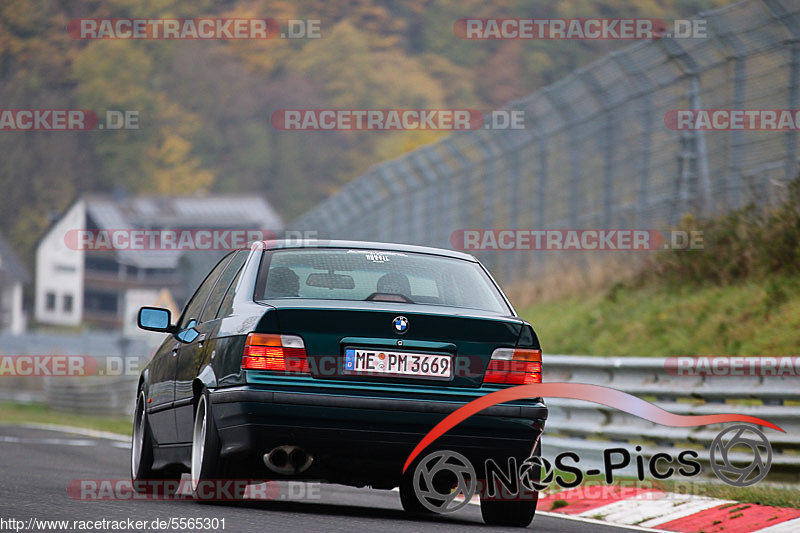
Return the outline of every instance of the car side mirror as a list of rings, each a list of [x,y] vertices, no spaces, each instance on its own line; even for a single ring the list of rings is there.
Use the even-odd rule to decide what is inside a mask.
[[[137,322],[139,328],[144,330],[169,333],[175,332],[175,326],[171,325],[171,312],[167,309],[152,307],[143,307],[139,310]]]

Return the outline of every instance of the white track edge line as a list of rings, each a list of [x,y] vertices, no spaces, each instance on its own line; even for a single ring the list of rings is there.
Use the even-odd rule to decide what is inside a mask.
[[[667,531],[665,530],[657,529],[625,524],[621,524],[613,522],[600,520],[561,513],[536,510],[536,515],[541,515],[549,517],[560,518],[587,523],[612,527],[622,528],[635,531],[656,532],[661,533]]]
[[[121,442],[130,442],[131,437],[122,434],[104,431],[65,425],[40,423],[8,423],[2,422],[0,426],[14,426],[24,428],[48,430],[66,433],[71,433],[91,437],[116,441]]]

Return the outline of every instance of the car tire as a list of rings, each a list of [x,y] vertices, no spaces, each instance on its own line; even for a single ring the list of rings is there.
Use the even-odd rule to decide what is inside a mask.
[[[152,468],[153,460],[153,444],[147,415],[145,394],[143,390],[139,390],[134,415],[131,449],[131,477],[134,490],[141,493],[153,492],[155,484],[146,482],[158,479],[158,473]]]
[[[416,494],[413,484],[413,477],[414,476],[407,474],[402,477],[399,488],[400,498],[403,509],[407,512],[417,514],[433,514],[433,512],[422,504]]]
[[[194,422],[192,434],[191,465],[190,472],[192,493],[195,499],[200,499],[198,492],[200,482],[219,479],[221,474],[219,466],[219,440],[215,425],[208,391],[204,389],[196,401]]]
[[[245,490],[240,484],[234,484],[233,489],[228,486],[228,492],[215,492],[225,486],[212,484],[213,491],[210,495],[207,488],[200,490],[202,482],[211,482],[225,479],[226,471],[220,457],[220,441],[214,419],[208,390],[204,389],[197,399],[192,436],[191,467],[190,471],[192,495],[195,500],[202,503],[213,503],[226,498],[229,493],[234,500],[243,499]]]
[[[488,525],[514,527],[527,527],[532,521],[534,517],[537,505],[538,497],[538,492],[536,500],[530,501],[506,501],[488,500],[481,497],[480,503],[481,511],[484,522]]]

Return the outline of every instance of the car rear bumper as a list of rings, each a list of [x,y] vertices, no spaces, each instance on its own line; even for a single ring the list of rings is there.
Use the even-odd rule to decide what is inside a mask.
[[[241,468],[268,474],[261,457],[276,446],[289,445],[300,446],[314,457],[314,464],[302,477],[356,485],[393,486],[397,484],[406,458],[428,431],[449,414],[469,402],[427,400],[393,397],[372,397],[336,394],[305,393],[271,390],[250,386],[213,390],[211,396],[215,421],[221,441],[221,455]],[[444,448],[464,454],[474,465],[481,465],[489,458],[504,460],[512,455],[521,460],[529,456],[542,433],[547,415],[547,407],[539,403],[533,405],[499,405],[491,407],[466,420],[435,441],[426,452]]]

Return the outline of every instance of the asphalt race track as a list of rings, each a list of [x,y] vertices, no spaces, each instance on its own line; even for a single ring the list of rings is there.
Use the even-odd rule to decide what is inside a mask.
[[[361,531],[509,531],[505,529],[488,528],[483,524],[478,506],[472,504],[448,516],[411,516],[403,512],[397,492],[350,488],[336,485],[318,485],[314,498],[299,497],[265,501],[236,502],[205,505],[190,501],[86,501],[70,498],[67,492],[69,482],[78,479],[127,479],[129,474],[129,451],[127,443],[55,431],[10,425],[0,425],[0,519],[11,518],[26,522],[32,518],[43,520],[144,520],[201,517],[224,519],[226,531],[338,531],[350,533]],[[597,531],[603,533],[632,530],[565,519],[558,517],[537,515],[529,530],[552,532]],[[14,530],[6,525],[1,530]]]

